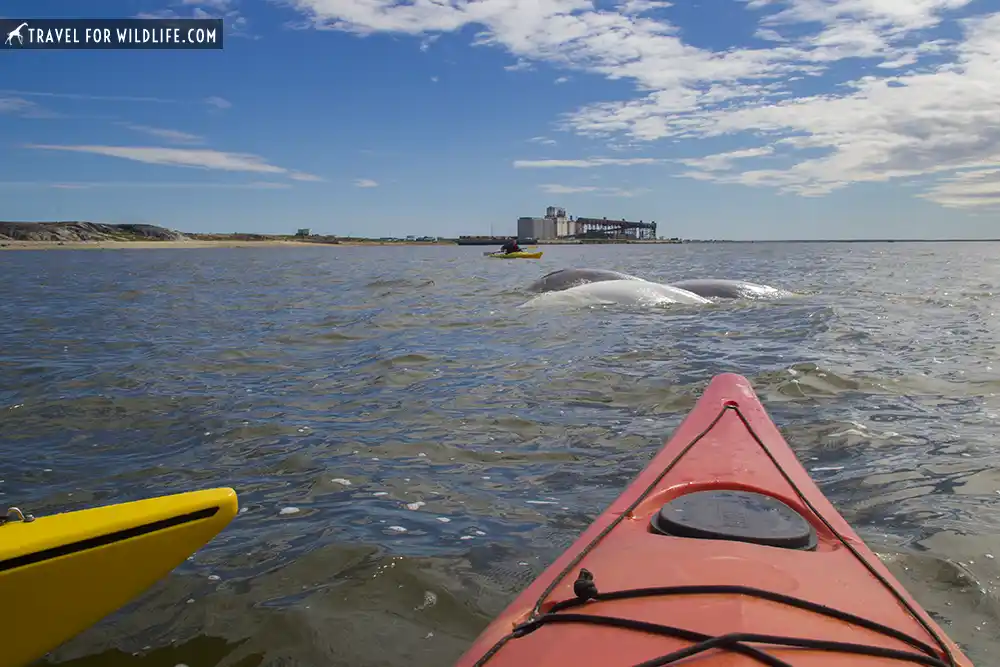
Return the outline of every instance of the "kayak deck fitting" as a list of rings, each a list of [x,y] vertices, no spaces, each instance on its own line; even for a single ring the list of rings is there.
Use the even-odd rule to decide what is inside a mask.
[[[134,599],[219,533],[237,513],[237,495],[228,487],[172,495],[35,518],[12,507],[0,521],[0,622],[4,632],[3,646],[0,650],[0,667],[20,667],[27,665]]]
[[[767,414],[746,378],[724,373],[714,378],[688,417],[640,475],[559,558],[484,630],[456,667],[650,667],[675,664],[723,667],[758,665],[809,667],[825,665],[972,667],[968,658],[907,592],[819,490]]]

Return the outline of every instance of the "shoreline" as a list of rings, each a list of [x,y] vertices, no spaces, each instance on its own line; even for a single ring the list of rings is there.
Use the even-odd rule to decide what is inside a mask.
[[[76,250],[80,249],[97,250],[160,249],[248,248],[261,247],[294,247],[381,246],[454,245],[449,243],[417,242],[341,241],[337,243],[326,243],[286,240],[197,240],[175,241],[42,241],[0,240],[0,251],[15,250]]]
[[[126,250],[159,249],[195,249],[228,248],[333,247],[344,246],[354,248],[379,246],[430,246],[465,247],[452,242],[386,241],[340,240],[334,243],[274,239],[260,240],[208,240],[132,241],[128,240],[114,241],[32,241],[0,239],[0,251],[61,250]],[[811,243],[927,243],[998,242],[1000,239],[925,239],[876,240],[858,239],[854,240],[821,240],[735,241],[682,241],[684,245],[765,243],[780,244]],[[539,241],[535,244],[540,250],[544,247],[608,245],[674,245],[679,243],[667,241],[654,241],[623,243],[576,243]]]
[[[38,241],[2,240],[0,244],[0,251],[9,250],[54,250],[89,249],[93,250],[112,249],[155,249],[159,248],[186,249],[229,247],[280,246],[290,246],[319,245],[299,242],[271,241],[200,241],[196,240],[186,241]]]

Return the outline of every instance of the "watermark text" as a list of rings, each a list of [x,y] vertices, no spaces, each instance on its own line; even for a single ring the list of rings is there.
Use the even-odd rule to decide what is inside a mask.
[[[32,19],[0,19],[0,35],[6,39],[1,47],[8,49],[222,49],[224,39],[222,19]]]

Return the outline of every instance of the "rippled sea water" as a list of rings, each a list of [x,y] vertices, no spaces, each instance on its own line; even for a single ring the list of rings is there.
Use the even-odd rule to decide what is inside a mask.
[[[831,501],[978,665],[1000,662],[1000,450],[1000,267],[997,244],[758,244],[548,247],[539,261],[491,261],[477,247],[356,247],[21,251],[0,253],[0,501],[41,514],[228,484],[238,491],[242,512],[224,532],[144,597],[57,650],[46,660],[71,667],[445,666],[459,656],[483,627],[627,485],[691,408],[712,374],[732,370],[748,377],[790,443]],[[664,282],[697,277],[739,278],[794,290],[799,296],[782,301],[643,308],[523,309],[526,285],[546,272],[567,267],[609,268]]]

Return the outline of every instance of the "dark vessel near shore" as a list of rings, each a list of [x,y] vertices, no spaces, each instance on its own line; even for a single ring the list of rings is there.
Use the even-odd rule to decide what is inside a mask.
[[[457,245],[492,246],[494,245],[499,246],[511,238],[508,236],[459,236],[455,241]]]

